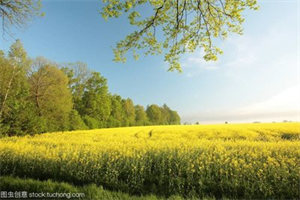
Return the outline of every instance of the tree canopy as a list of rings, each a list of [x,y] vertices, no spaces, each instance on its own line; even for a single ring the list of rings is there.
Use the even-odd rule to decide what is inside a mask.
[[[176,70],[181,71],[181,67],[179,61],[180,56],[186,52],[194,52],[197,48],[201,48],[205,51],[204,59],[213,61],[217,60],[217,56],[223,51],[215,45],[215,38],[225,39],[230,32],[242,34],[242,24],[244,20],[242,13],[246,8],[258,10],[257,0],[176,0],[172,1],[168,0],[102,0],[104,4],[101,14],[104,19],[112,18],[116,18],[125,13],[127,15],[130,25],[137,27],[137,30],[126,36],[123,40],[119,41],[114,49],[115,61],[122,62],[126,62],[126,54],[131,50],[134,57],[137,59],[141,49],[146,55],[150,54],[153,55],[163,53],[165,61],[169,63],[169,70]],[[144,16],[139,9],[145,5],[152,8],[153,12],[150,16]]]
[[[0,135],[7,135],[12,136],[56,131],[73,130],[114,127],[129,126],[159,125],[168,124],[180,124],[180,118],[176,111],[171,110],[165,103],[163,106],[153,105],[148,106],[146,112],[143,106],[134,104],[133,100],[129,98],[125,99],[118,95],[110,93],[107,83],[107,79],[98,72],[93,72],[88,69],[86,64],[80,62],[63,64],[59,64],[42,57],[31,59],[28,56],[21,42],[18,39],[11,47],[7,54],[0,50]]]
[[[36,106],[37,114],[48,122],[48,131],[65,130],[69,129],[67,123],[69,116],[72,109],[72,96],[70,91],[67,86],[68,86],[68,79],[66,75],[59,69],[55,66],[48,65],[47,63],[43,63],[37,71],[32,74],[29,78],[30,88],[30,97]]]

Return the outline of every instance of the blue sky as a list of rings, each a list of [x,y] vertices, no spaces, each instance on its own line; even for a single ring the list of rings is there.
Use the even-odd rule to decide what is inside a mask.
[[[163,56],[141,56],[137,62],[130,58],[125,64],[113,62],[112,47],[121,39],[134,29],[128,25],[126,18],[113,19],[106,22],[99,13],[101,6],[101,1],[72,1],[68,0],[56,1],[43,1],[44,17],[36,19],[23,29],[14,31],[14,38],[21,39],[30,57],[42,56],[57,62],[72,62],[81,61],[87,63],[89,68],[99,72],[107,78],[110,92],[120,94],[123,98],[130,97],[137,104],[145,105],[154,103],[159,104],[167,103],[170,107],[178,111],[182,117],[182,121],[206,123],[213,123],[255,121],[263,121],[300,120],[299,115],[300,90],[299,69],[299,3],[295,0],[260,0],[260,11],[247,11],[245,15],[244,36],[232,35],[225,41],[218,43],[224,52],[217,62],[205,62],[202,58],[203,53],[199,50],[192,54],[184,55],[181,60],[183,67],[183,73],[167,72],[168,66],[163,60]],[[0,39],[0,48],[6,50],[15,40],[7,36]]]

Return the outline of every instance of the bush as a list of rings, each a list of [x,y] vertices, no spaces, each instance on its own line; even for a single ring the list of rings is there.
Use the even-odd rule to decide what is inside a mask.
[[[99,124],[98,120],[87,115],[86,114],[83,118],[83,120],[86,125],[89,129],[95,129],[99,128]]]
[[[88,128],[83,121],[77,111],[73,109],[70,113],[69,116],[69,130],[84,130]]]

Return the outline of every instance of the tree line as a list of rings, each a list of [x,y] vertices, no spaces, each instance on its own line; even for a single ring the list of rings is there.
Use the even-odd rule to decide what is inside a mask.
[[[64,64],[58,64],[42,57],[38,57],[34,59],[29,58],[20,40],[17,40],[10,48],[7,54],[0,50],[0,135],[6,135],[10,136],[59,131],[130,126],[159,125],[180,124],[180,117],[177,112],[169,108],[166,104],[159,106],[154,104],[148,105],[146,109],[141,105],[135,105],[130,98],[125,99],[116,94],[111,94],[108,89],[107,80],[98,72],[90,71],[86,64],[80,62]]]

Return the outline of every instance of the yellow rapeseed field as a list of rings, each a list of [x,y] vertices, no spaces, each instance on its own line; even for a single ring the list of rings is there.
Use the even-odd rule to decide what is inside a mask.
[[[184,196],[208,197],[207,196],[235,198],[299,198],[300,170],[300,123],[259,123],[255,124],[194,125],[158,126],[101,129],[94,130],[50,133],[32,136],[3,138],[0,141],[0,174],[34,178],[42,180],[50,178],[54,180],[80,184],[95,183],[109,189],[118,190],[135,194],[145,194],[152,193],[165,196],[176,194]]]

